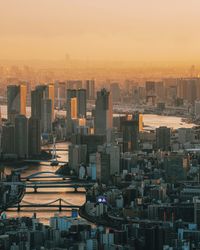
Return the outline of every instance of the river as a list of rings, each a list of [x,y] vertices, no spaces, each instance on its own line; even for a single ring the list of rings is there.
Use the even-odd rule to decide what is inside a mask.
[[[143,121],[146,128],[147,129],[154,129],[160,126],[167,126],[174,129],[183,128],[190,128],[196,125],[192,123],[187,123],[182,121],[182,117],[168,116],[159,115],[149,114],[144,114],[143,117]],[[0,106],[2,119],[3,118],[7,118],[7,108],[5,105],[1,105],[3,106]],[[56,110],[55,109],[55,114],[60,114],[58,115],[65,116],[66,114],[66,112],[61,110],[60,111]],[[31,109],[32,108],[28,107],[26,109],[26,113],[28,118],[30,117]],[[114,114],[114,116],[118,116],[118,114]]]
[[[37,193],[33,193],[31,189],[30,190],[26,190],[27,192],[22,200],[24,201],[38,204],[39,203],[47,203],[56,199],[61,198],[70,203],[77,205],[82,205],[85,201],[85,193],[72,193],[73,189],[56,188],[56,190],[48,189],[39,189]],[[13,217],[32,216],[35,211],[38,217],[43,224],[48,224],[50,217],[54,215],[55,212],[62,216],[67,215],[67,216],[71,215],[71,211],[67,211],[57,212],[57,209],[51,210],[47,208],[42,208],[42,210],[38,208],[22,208],[20,212],[17,212],[16,209],[12,209],[12,211],[6,211],[7,217]],[[53,172],[57,170],[58,167],[54,167],[47,164],[43,162],[39,165],[34,165],[34,164],[30,166],[22,172],[22,177],[28,176],[34,173],[38,172],[49,171]],[[67,148],[69,143],[57,143],[56,148],[57,146],[57,153],[60,157],[59,160],[64,161],[68,161],[68,152],[64,151],[59,151],[59,148]],[[5,173],[10,173],[12,167],[5,166]],[[51,179],[44,179],[46,181]]]

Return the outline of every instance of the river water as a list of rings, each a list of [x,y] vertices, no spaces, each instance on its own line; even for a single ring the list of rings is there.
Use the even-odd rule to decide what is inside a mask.
[[[27,189],[23,201],[33,203],[48,203],[59,198],[61,198],[66,201],[73,204],[78,205],[82,205],[85,201],[85,192],[79,193],[74,193],[72,188],[57,188],[55,189],[38,189],[38,193],[33,193],[33,189]],[[46,208],[32,208],[21,208],[21,212],[17,212],[15,208],[6,212],[7,217],[11,217],[32,216],[35,211],[39,220],[44,223],[48,224],[50,218],[56,213],[54,212],[58,213],[57,208],[50,209]],[[22,177],[28,176],[34,173],[39,172],[47,171],[54,172],[56,171],[58,167],[52,166],[44,162],[40,162],[42,163],[38,165],[34,164],[26,169],[22,171]],[[68,152],[64,151],[59,151],[59,148],[68,148],[68,143],[57,143],[57,152],[60,161],[68,161]],[[67,216],[71,215],[71,210],[59,212],[59,215],[67,215]],[[5,173],[10,173],[12,167],[5,166]],[[50,179],[37,179],[37,181],[46,180],[52,180],[56,181],[56,179]]]

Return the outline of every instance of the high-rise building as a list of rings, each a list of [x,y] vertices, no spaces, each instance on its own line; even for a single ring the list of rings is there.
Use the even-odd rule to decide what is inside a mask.
[[[41,129],[42,133],[45,133],[50,134],[52,131],[52,100],[50,99],[42,99],[42,104],[41,102],[42,107],[41,114]]]
[[[160,126],[162,127],[156,128],[156,145],[157,149],[164,150],[164,151],[168,151],[170,148],[170,142],[171,132],[170,128],[169,128],[165,126]]]
[[[79,118],[86,117],[86,90],[84,89],[77,89],[79,90],[73,89],[67,89],[67,102],[66,100],[67,108],[67,119],[75,119]],[[74,107],[71,106],[74,105],[75,105],[75,99],[73,98],[76,98],[76,115],[74,112],[73,114],[73,118],[71,112],[74,111],[75,111]]]
[[[77,112],[78,114],[77,109],[77,105],[78,107],[77,102],[77,97],[74,97],[70,99],[70,108],[71,112],[69,113],[71,113],[71,117],[69,118],[73,119],[77,119]]]
[[[93,80],[86,80],[86,86],[87,100],[95,100],[95,81]]]
[[[56,82],[55,85],[55,107],[59,108],[59,109],[63,108],[65,104],[66,98],[65,93],[66,95],[66,83],[64,82]]]
[[[66,94],[66,105],[67,115],[67,119],[70,120],[71,118],[71,100],[72,98],[76,98],[76,90],[74,89],[67,89]]]
[[[112,129],[113,121],[112,101],[112,99],[110,93],[106,89],[102,89],[102,90],[97,92],[96,106],[95,111],[95,134],[102,134],[106,135],[108,130],[111,129]]]
[[[102,152],[97,152],[96,155],[96,176],[97,180],[105,184],[108,184],[110,180],[110,155],[104,151]]]
[[[16,116],[20,114],[22,115],[26,115],[26,85],[20,84],[22,85],[11,85],[7,86],[7,105],[8,121],[14,124],[15,118]]]
[[[86,145],[77,145],[73,144],[69,146],[69,164],[72,169],[77,173],[78,173],[78,171],[80,164],[86,164],[87,147]]]
[[[86,91],[85,89],[81,89],[77,90],[77,95],[76,93],[78,105],[78,109],[77,111],[79,119],[81,117],[86,117],[87,106]]]
[[[47,86],[46,84],[45,95],[45,99],[50,99],[52,103],[52,121],[54,120],[54,116],[55,100],[55,91],[54,84],[48,84]]]
[[[28,122],[28,140],[29,152],[29,156],[36,156],[40,155],[41,151],[41,130],[40,126],[41,124],[39,119],[34,117],[31,117]]]
[[[72,144],[85,145],[87,146],[87,157],[86,159],[88,164],[89,160],[89,155],[97,152],[98,147],[99,145],[103,145],[106,141],[106,136],[104,135],[82,135],[78,134],[80,135],[73,135],[72,138]]]
[[[118,145],[114,145],[110,144],[106,146],[106,151],[110,156],[110,175],[119,174],[120,174],[120,147]]]
[[[23,115],[17,115],[15,119],[15,152],[19,158],[27,158],[28,156],[28,122],[27,118]]]
[[[54,86],[53,84],[49,84],[47,85],[40,85],[36,86],[35,90],[31,92],[31,116],[34,117],[38,117],[40,120],[42,117],[42,100],[45,99],[50,99],[52,104],[52,108],[51,106],[52,112],[52,122],[54,118],[54,105],[55,101],[54,94]]]
[[[121,118],[121,129],[123,137],[123,152],[132,152],[139,149],[139,139],[140,123],[140,114],[137,114],[135,115],[130,114],[126,116]]]
[[[42,114],[41,115],[42,109],[42,104],[43,94],[43,90],[41,88],[37,88],[31,92],[31,117],[37,118],[41,120]]]
[[[120,173],[120,146],[112,144],[106,144],[98,146],[98,152],[103,152],[109,155],[110,162],[109,163],[110,169],[109,176]]]
[[[10,123],[7,123],[2,126],[2,154],[5,155],[5,154],[8,155],[15,154],[15,130],[14,125]]]

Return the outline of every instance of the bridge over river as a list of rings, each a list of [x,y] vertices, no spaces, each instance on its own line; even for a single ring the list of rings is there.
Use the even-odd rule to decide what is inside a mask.
[[[49,209],[57,208],[59,212],[60,211],[68,209],[77,209],[81,207],[80,205],[73,204],[64,200],[64,199],[59,198],[59,199],[54,200],[47,203],[34,203],[23,200],[18,204],[16,204],[9,208],[8,211],[14,209],[14,208],[17,209],[18,212],[22,210],[21,209],[26,208],[51,208]]]
[[[32,174],[28,176],[22,177],[22,180],[26,182],[25,183],[26,189],[33,189],[35,193],[40,189],[45,189],[68,188],[74,188],[75,192],[77,192],[79,188],[83,188],[87,189],[93,186],[95,182],[90,180],[79,180],[77,177],[73,176],[66,176],[59,174],[54,173],[56,172],[46,171],[42,171],[44,172],[39,172]]]

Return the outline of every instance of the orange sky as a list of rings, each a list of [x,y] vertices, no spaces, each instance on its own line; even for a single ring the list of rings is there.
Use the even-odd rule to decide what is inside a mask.
[[[200,0],[0,0],[0,59],[51,59],[55,60],[64,58],[67,52],[73,58],[88,59],[147,61],[184,61],[194,63],[200,61]]]

